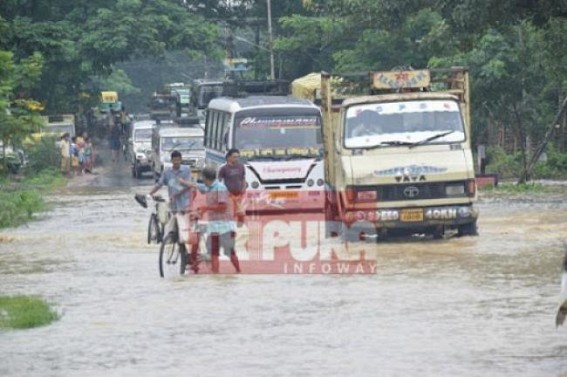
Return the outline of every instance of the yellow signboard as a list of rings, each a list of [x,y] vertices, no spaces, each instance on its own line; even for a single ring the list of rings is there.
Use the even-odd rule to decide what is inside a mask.
[[[429,70],[415,70],[413,71],[399,71],[377,72],[373,72],[373,87],[377,89],[390,89],[413,88],[424,88],[429,86],[430,82],[430,74]]]
[[[117,92],[113,91],[105,91],[101,92],[101,98],[102,102],[109,103],[114,103],[118,102],[118,96]]]

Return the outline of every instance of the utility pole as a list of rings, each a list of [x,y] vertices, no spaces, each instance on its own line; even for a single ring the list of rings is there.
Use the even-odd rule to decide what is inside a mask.
[[[270,56],[270,78],[271,80],[275,80],[275,65],[274,61],[273,42],[272,28],[271,5],[271,0],[267,0],[267,7],[268,29],[269,46]]]

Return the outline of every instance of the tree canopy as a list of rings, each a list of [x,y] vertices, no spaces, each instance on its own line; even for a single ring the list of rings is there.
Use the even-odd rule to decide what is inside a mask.
[[[541,138],[567,92],[567,3],[563,0],[522,1],[506,0],[297,0],[277,1],[271,0],[271,9],[277,77],[291,80],[309,72],[323,70],[334,72],[373,70],[389,70],[403,65],[418,68],[460,65],[469,67],[472,79],[474,142],[479,143],[511,139],[518,148],[526,148],[528,139],[535,142]],[[224,56],[242,56],[253,62],[257,77],[269,73],[267,15],[268,0],[63,0],[55,2],[46,0],[4,0],[0,12],[0,109],[1,113],[18,99],[34,99],[46,105],[45,112],[77,112],[87,98],[96,98],[96,93],[110,81],[129,93],[145,93],[162,78],[174,76],[175,66],[167,65],[167,75],[156,71],[153,65],[173,55],[179,63],[179,51],[186,56],[187,63],[207,67],[213,62],[218,65]],[[196,69],[179,69],[183,79],[199,74]],[[559,146],[567,148],[564,130]]]

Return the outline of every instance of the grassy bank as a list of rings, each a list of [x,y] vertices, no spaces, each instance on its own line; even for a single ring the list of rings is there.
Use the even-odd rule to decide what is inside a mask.
[[[0,178],[0,228],[15,227],[23,224],[30,220],[34,214],[46,210],[47,207],[42,195],[52,190],[65,184],[65,180],[57,170],[47,169],[37,173],[24,176],[14,176],[10,175]]]
[[[48,209],[42,195],[64,185],[66,181],[61,175],[59,169],[60,163],[59,150],[55,145],[56,137],[45,137],[35,143],[25,147],[27,162],[17,174],[10,174],[5,171],[0,176],[0,228],[16,227],[26,223],[37,213]]]
[[[37,327],[46,325],[58,319],[58,314],[41,298],[34,296],[0,296],[0,329],[24,329]]]

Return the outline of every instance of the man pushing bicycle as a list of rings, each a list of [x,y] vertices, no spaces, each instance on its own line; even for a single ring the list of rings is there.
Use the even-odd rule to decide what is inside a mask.
[[[190,166],[181,165],[182,159],[182,154],[175,150],[171,152],[171,160],[172,166],[164,169],[158,181],[150,191],[148,195],[153,196],[162,186],[167,186],[170,203],[170,211],[172,215],[165,227],[164,235],[177,230],[178,238],[178,243],[181,245],[189,244],[190,214],[192,201],[195,197],[196,193],[193,189],[196,185],[192,178]],[[191,244],[191,255],[194,256],[198,253],[198,244]],[[193,264],[195,269],[197,265]]]

